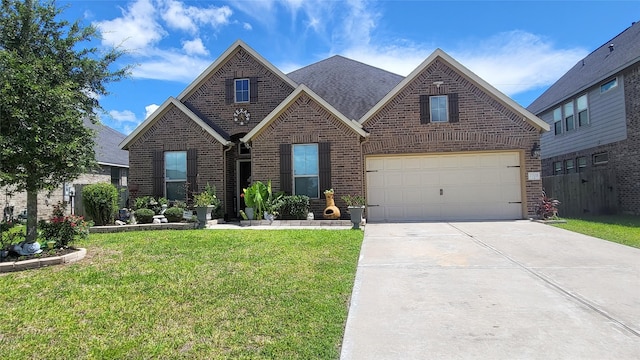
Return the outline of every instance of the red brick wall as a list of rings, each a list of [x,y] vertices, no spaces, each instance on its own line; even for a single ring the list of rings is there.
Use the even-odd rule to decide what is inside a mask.
[[[363,124],[365,129],[371,133],[370,139],[364,144],[364,155],[385,154],[445,153],[475,151],[510,150],[524,150],[524,165],[523,182],[526,189],[526,208],[528,214],[535,214],[534,209],[542,190],[542,181],[527,181],[527,172],[541,172],[540,160],[531,159],[530,152],[534,142],[540,142],[539,131],[519,115],[488,95],[474,84],[441,61],[437,60],[428,67],[409,84],[388,104]],[[459,104],[459,123],[438,123],[420,124],[419,95],[449,94],[457,92]],[[434,85],[435,81],[442,81],[440,88]]]
[[[346,212],[346,205],[339,197],[347,194],[358,195],[363,195],[363,174],[362,158],[360,147],[360,136],[338,119],[315,102],[306,93],[302,95],[282,114],[272,121],[266,129],[252,140],[252,168],[253,180],[267,181],[272,179],[272,187],[276,190],[280,189],[280,164],[279,144],[300,144],[326,142],[330,142],[332,186],[335,192],[335,203],[340,209],[342,219],[348,219]],[[311,199],[311,209],[316,219],[321,219],[326,203],[323,192],[325,189],[320,188],[320,199]]]
[[[137,196],[153,195],[153,152],[157,150],[168,151],[185,151],[191,148],[197,148],[198,180],[197,191],[202,191],[208,182],[217,188],[219,196],[223,187],[223,146],[201,127],[190,119],[171,104],[167,110],[152,126],[129,146],[129,161],[130,165],[129,178],[129,185],[130,189],[138,187]]]

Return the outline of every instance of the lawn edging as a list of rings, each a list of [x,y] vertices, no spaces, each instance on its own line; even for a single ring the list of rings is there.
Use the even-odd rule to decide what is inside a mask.
[[[171,223],[149,224],[118,225],[96,226],[91,227],[89,230],[90,233],[110,233],[131,231],[150,230],[163,230],[167,229],[178,230],[185,230],[192,229],[196,228],[197,224],[196,222],[189,222],[187,223]]]
[[[86,255],[86,248],[78,248],[78,251],[59,256],[40,258],[26,260],[13,262],[4,262],[0,263],[0,273],[26,270],[55,265],[68,264],[76,262],[83,259]]]

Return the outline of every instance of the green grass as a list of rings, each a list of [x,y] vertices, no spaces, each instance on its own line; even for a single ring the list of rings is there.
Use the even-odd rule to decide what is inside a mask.
[[[236,230],[220,231],[194,230],[190,231],[154,231],[111,234],[92,234],[89,239],[76,244],[88,249],[87,259],[75,264],[0,275],[0,306],[3,315],[0,321],[0,353],[3,359],[68,359],[72,358],[139,359],[258,359],[262,358],[295,359],[338,359],[363,232],[331,230],[282,230],[264,231]]]
[[[634,247],[640,248],[640,216],[624,215],[611,215],[607,216],[591,216],[578,219],[568,218],[566,224],[555,224],[554,226],[614,242]]]

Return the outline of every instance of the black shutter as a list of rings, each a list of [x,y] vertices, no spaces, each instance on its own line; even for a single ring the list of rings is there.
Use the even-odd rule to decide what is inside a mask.
[[[321,194],[326,190],[331,189],[331,170],[330,143],[328,142],[318,143],[319,153],[319,185]]]
[[[258,101],[258,78],[256,77],[251,77],[249,83],[250,81],[250,88],[249,86],[250,94],[250,103],[257,103]]]
[[[189,198],[192,198],[193,193],[197,191],[197,177],[198,173],[197,162],[197,149],[193,148],[192,149],[188,149],[187,154],[187,180],[188,184]]]
[[[226,79],[225,82],[225,94],[226,104],[229,104],[234,103],[234,79]]]
[[[164,152],[161,150],[157,150],[153,152],[153,196],[157,198],[164,196]]]
[[[459,117],[458,94],[456,93],[450,93],[452,94],[448,94],[449,110],[449,122],[454,123],[460,122],[459,121]]]
[[[292,169],[291,148],[291,144],[280,144],[280,190],[288,194],[292,194]]]
[[[420,101],[419,99],[420,109],[420,122],[421,124],[425,124],[430,123],[430,111],[429,96],[427,95],[420,95]]]

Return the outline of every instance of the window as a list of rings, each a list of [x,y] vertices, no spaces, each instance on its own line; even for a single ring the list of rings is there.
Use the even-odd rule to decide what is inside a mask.
[[[318,144],[298,144],[292,146],[293,168],[294,187],[293,192],[294,195],[305,195],[311,198],[319,198],[319,167]]]
[[[567,132],[572,130],[575,129],[574,113],[574,109],[573,102],[567,102],[563,107],[564,110],[565,128]]]
[[[559,135],[562,134],[562,111],[560,107],[559,107],[555,109],[554,108],[553,115],[554,127],[555,135]]]
[[[608,153],[604,152],[606,153],[602,153],[594,154],[593,157],[593,164],[595,165],[604,164],[608,163]]]
[[[575,171],[575,164],[574,159],[567,159],[569,160],[565,160],[565,169],[567,174],[576,172]]]
[[[237,79],[233,82],[235,82],[235,102],[238,103],[249,102],[249,79]]]
[[[430,96],[429,100],[430,102],[430,114],[432,122],[448,122],[448,109],[447,98],[446,94],[441,96]]]
[[[576,107],[578,115],[578,125],[580,126],[584,126],[589,124],[588,109],[588,105],[587,96],[586,94],[577,98],[576,103]]]
[[[601,85],[600,89],[600,93],[604,93],[616,87],[617,87],[617,78],[615,78],[608,81]]]
[[[169,200],[181,200],[185,198],[185,187],[187,180],[187,151],[172,151],[170,152],[165,152],[165,197]]]
[[[117,187],[120,186],[120,168],[116,167],[111,167],[111,183],[115,186]]]
[[[238,145],[238,154],[241,155],[248,155],[251,153],[251,149],[244,143],[240,142]]]
[[[553,174],[555,175],[562,174],[563,167],[561,161],[555,161],[557,162],[553,162]]]
[[[576,159],[578,170],[578,172],[583,172],[587,165],[587,161],[586,157],[579,157]]]

